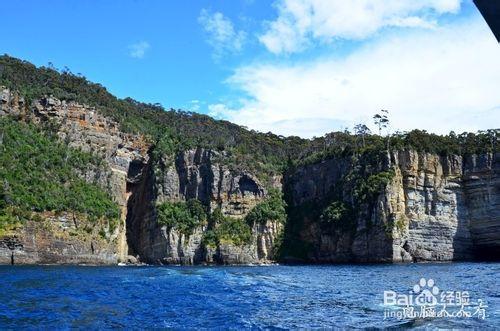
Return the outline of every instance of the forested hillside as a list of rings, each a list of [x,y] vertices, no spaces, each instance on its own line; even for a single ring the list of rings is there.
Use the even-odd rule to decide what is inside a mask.
[[[392,149],[411,148],[421,151],[433,152],[441,154],[453,153],[460,154],[480,152],[497,148],[497,129],[479,133],[451,133],[445,136],[430,134],[422,130],[401,133],[397,131],[388,138],[382,138],[367,130],[331,133],[321,137],[308,140],[297,137],[284,137],[269,133],[259,133],[226,121],[216,120],[206,115],[174,109],[166,110],[161,104],[147,104],[128,98],[120,99],[112,95],[102,85],[88,81],[83,75],[72,73],[68,68],[58,70],[51,66],[39,68],[28,62],[5,55],[0,57],[0,85],[17,91],[26,98],[28,103],[34,99],[50,95],[62,100],[71,100],[97,107],[103,115],[111,117],[119,123],[121,131],[146,134],[156,141],[167,135],[173,137],[178,150],[182,150],[196,146],[206,147],[226,152],[233,157],[235,164],[243,164],[254,170],[262,170],[268,172],[282,172],[289,162],[305,162],[320,159],[339,152],[348,153],[361,149]]]
[[[0,229],[5,228],[22,220],[32,217],[32,212],[75,212],[85,216],[90,220],[105,219],[115,227],[120,216],[118,206],[112,200],[109,194],[95,183],[89,183],[82,179],[82,175],[88,171],[103,166],[102,161],[99,157],[67,146],[49,131],[9,118],[0,118]]]
[[[105,87],[87,80],[84,76],[73,74],[69,69],[57,70],[52,67],[37,67],[28,62],[4,55],[0,57],[0,85],[16,91],[26,98],[28,103],[32,100],[48,94],[62,100],[71,100],[97,107],[103,115],[111,117],[119,123],[121,131],[146,134],[156,141],[167,135],[173,136],[180,149],[186,149],[190,147],[199,146],[216,149],[220,151],[224,150],[233,155],[236,163],[245,164],[252,168],[262,168],[266,170],[276,171],[281,169],[289,157],[294,157],[312,143],[298,137],[281,137],[271,133],[258,133],[226,121],[216,120],[208,116],[196,113],[173,109],[167,110],[158,104],[145,104],[130,98],[119,99],[108,92]]]
[[[460,205],[461,210],[469,207],[460,198],[476,199],[492,217],[480,220],[495,225],[496,195],[492,194],[496,175],[496,154],[499,150],[498,129],[472,133],[431,134],[423,130],[400,132],[390,127],[390,112],[383,110],[374,112],[373,120],[379,134],[373,134],[365,123],[359,123],[350,131],[328,133],[321,137],[306,139],[258,132],[201,114],[164,108],[158,104],[145,104],[130,98],[120,99],[109,93],[104,87],[66,69],[58,70],[51,66],[38,68],[30,63],[4,55],[0,57],[1,114],[0,135],[0,230],[4,232],[21,224],[21,230],[8,234],[4,249],[8,257],[16,249],[10,241],[25,245],[40,237],[38,251],[49,252],[59,246],[58,256],[41,257],[29,255],[32,261],[65,261],[68,247],[75,247],[71,237],[79,242],[75,260],[108,263],[139,257],[148,263],[249,263],[300,258],[304,261],[328,262],[337,261],[383,261],[428,258],[418,247],[405,248],[404,242],[398,240],[411,230],[410,223],[416,212],[422,220],[440,210],[447,210],[446,225],[452,234],[463,214],[447,207]],[[49,220],[56,230],[31,229],[26,221],[45,213],[45,219],[58,218],[66,237],[62,247],[56,239],[43,240],[44,236],[58,236],[60,226]],[[69,230],[66,218],[53,215],[71,213],[90,222],[86,228],[91,236]],[[483,249],[497,240],[480,225],[471,230]],[[413,204],[417,210],[407,215],[403,190],[412,196],[426,196]],[[452,180],[460,187],[457,197],[445,185]],[[467,242],[457,259],[471,256]],[[105,239],[98,254],[94,244],[99,236]],[[431,209],[420,202],[432,198]],[[402,256],[391,257],[391,250],[401,251]],[[442,259],[436,255],[428,259]]]

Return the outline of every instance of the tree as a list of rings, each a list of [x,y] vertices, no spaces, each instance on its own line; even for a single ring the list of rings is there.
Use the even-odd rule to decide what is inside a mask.
[[[252,226],[257,223],[264,224],[268,221],[274,221],[285,222],[286,218],[286,204],[283,198],[282,193],[275,189],[270,189],[268,198],[262,202],[256,205],[248,214],[245,219],[250,226]]]
[[[388,110],[386,110],[382,109],[381,111],[373,116],[374,122],[376,126],[378,126],[379,131],[379,135],[381,135],[382,129],[387,127],[389,124],[388,114]]]
[[[496,144],[498,140],[497,136],[500,130],[496,129],[488,129],[486,133],[486,135],[488,138],[492,154],[493,153],[496,151]]]
[[[6,206],[6,195],[4,187],[4,185],[1,181],[0,184],[0,213]]]
[[[355,134],[362,137],[363,148],[364,146],[365,148],[365,136],[371,134],[371,130],[364,124],[357,124],[354,128],[354,130]]]
[[[199,200],[195,199],[191,199],[186,202],[182,201],[176,202],[170,202],[168,201],[158,205],[157,208],[158,223],[169,228],[175,228],[180,232],[187,236],[191,235],[194,230],[195,229],[205,223],[207,216],[205,209]]]

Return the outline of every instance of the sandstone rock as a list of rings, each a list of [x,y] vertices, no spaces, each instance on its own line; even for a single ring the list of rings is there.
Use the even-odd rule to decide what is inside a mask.
[[[148,153],[151,146],[144,136],[123,133],[116,122],[103,116],[95,108],[48,96],[27,105],[22,96],[0,86],[0,115],[13,115],[20,119],[37,123],[52,121],[58,124],[58,136],[72,147],[98,154],[105,160],[105,165],[89,169],[79,175],[89,182],[95,182],[109,191],[122,210],[121,224],[114,233],[106,233],[106,240],[99,240],[94,234],[89,237],[81,233],[73,237],[66,235],[75,229],[71,217],[45,217],[51,226],[44,229],[29,221],[19,233],[0,238],[0,263],[73,263],[112,264],[122,261],[144,262],[161,264],[232,263],[265,263],[276,259],[274,247],[278,238],[285,230],[282,224],[271,221],[253,226],[251,243],[239,247],[227,242],[216,247],[204,246],[202,238],[209,225],[201,226],[188,236],[158,225],[155,207],[157,203],[198,199],[211,211],[219,207],[224,215],[243,219],[247,213],[267,196],[267,191],[257,177],[249,171],[228,166],[226,154],[203,148],[198,148],[166,156],[154,165]],[[499,154],[438,156],[434,154],[406,150],[388,154],[378,170],[393,168],[395,176],[372,205],[362,206],[353,230],[323,229],[316,219],[307,214],[302,220],[298,239],[308,244],[309,250],[305,261],[321,263],[332,262],[396,262],[464,260],[475,258],[499,259],[500,254],[500,205]],[[275,188],[290,187],[290,204],[297,207],[326,198],[331,191],[350,184],[341,181],[353,165],[350,158],[334,158],[301,167],[285,178],[276,176],[270,181]]]
[[[309,259],[316,262],[336,262],[349,261],[372,262],[443,261],[456,260],[469,260],[473,258],[498,258],[500,254],[500,211],[498,154],[473,155],[464,160],[461,156],[455,155],[444,157],[427,153],[418,153],[414,151],[402,151],[393,153],[387,163],[394,169],[395,176],[380,196],[371,217],[367,215],[356,220],[357,227],[354,233],[327,233],[319,228],[315,220],[305,219],[301,236],[304,241],[313,244]],[[324,199],[330,190],[340,183],[340,179],[349,169],[349,162],[343,159],[331,159],[320,163],[299,168],[288,181],[292,182],[294,205],[299,206],[304,202]],[[398,223],[387,232],[388,225]]]
[[[122,222],[116,233],[111,235],[110,241],[115,241],[114,245],[107,247],[107,251],[100,253],[102,257],[96,258],[93,253],[80,260],[69,258],[75,254],[67,249],[60,250],[48,263],[56,263],[59,259],[63,264],[72,261],[79,263],[116,263],[117,259],[116,254],[123,261],[128,253],[125,232],[126,228],[125,223],[128,196],[127,184],[130,170],[135,170],[130,174],[133,178],[139,176],[136,169],[142,169],[147,160],[149,146],[144,137],[127,134],[120,132],[117,123],[99,114],[95,108],[73,102],[62,101],[50,96],[33,102],[31,106],[25,105],[23,98],[5,88],[0,88],[0,115],[13,115],[20,116],[33,123],[44,123],[50,120],[58,124],[58,136],[72,147],[78,148],[85,151],[99,154],[105,161],[104,165],[90,169],[79,175],[89,182],[98,183],[102,188],[107,189],[122,210]],[[24,251],[26,263],[45,263],[40,261],[48,261],[39,257],[40,254],[45,254],[44,249],[52,249],[50,245],[38,245],[36,249]],[[57,246],[65,246],[60,241]],[[30,233],[30,229],[25,229],[26,233]],[[6,263],[3,257],[1,263]],[[67,243],[72,247],[75,245]]]
[[[165,156],[158,165],[149,163],[142,181],[132,186],[132,195],[129,202],[129,211],[127,220],[129,244],[132,252],[141,256],[141,260],[149,263],[178,264],[219,263],[223,264],[244,263],[257,263],[266,262],[273,258],[272,246],[276,237],[283,228],[271,222],[263,225],[256,225],[252,230],[253,234],[251,244],[240,247],[229,244],[214,248],[205,247],[202,242],[203,235],[207,228],[203,227],[197,229],[189,236],[181,235],[174,229],[168,229],[158,225],[154,206],[165,201],[185,201],[191,199],[199,199],[211,212],[219,207],[224,215],[242,219],[254,206],[265,198],[267,192],[255,176],[243,170],[232,170],[219,161],[224,157],[213,151],[200,148],[179,153],[176,157]]]
[[[71,221],[67,223],[63,218],[59,222],[49,221],[27,221],[23,229],[18,231],[16,235],[0,238],[0,264],[90,264],[94,265],[101,264],[116,264],[118,261],[116,251],[111,242],[99,237],[97,230],[93,233],[88,233],[82,230],[76,236],[75,227]]]

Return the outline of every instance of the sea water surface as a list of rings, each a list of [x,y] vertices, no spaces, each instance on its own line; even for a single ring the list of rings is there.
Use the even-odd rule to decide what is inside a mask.
[[[437,264],[363,265],[301,266],[180,267],[107,267],[73,266],[0,266],[0,329],[29,328],[79,328],[83,329],[118,328],[255,328],[351,328],[386,327],[499,329],[500,325],[500,263],[443,263]],[[486,318],[416,318],[400,320],[396,317],[384,319],[383,292],[389,290],[406,293],[422,278],[432,278],[441,291],[468,291],[472,300],[482,299],[486,305]]]

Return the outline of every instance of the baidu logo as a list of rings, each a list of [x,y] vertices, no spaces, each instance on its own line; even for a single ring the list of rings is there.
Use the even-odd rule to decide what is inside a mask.
[[[420,306],[425,305],[436,305],[438,302],[439,288],[435,284],[433,279],[429,279],[421,278],[418,284],[414,285],[413,290],[414,294],[416,295],[415,300],[415,304]]]
[[[394,291],[384,291],[384,305],[386,308],[384,312],[384,318],[392,318],[403,319],[408,318],[412,319],[417,318],[439,317],[452,318],[476,318],[485,319],[487,305],[483,303],[483,300],[479,299],[476,302],[472,301],[468,291],[443,291],[437,286],[435,281],[431,278],[422,278],[406,293],[398,293]]]

